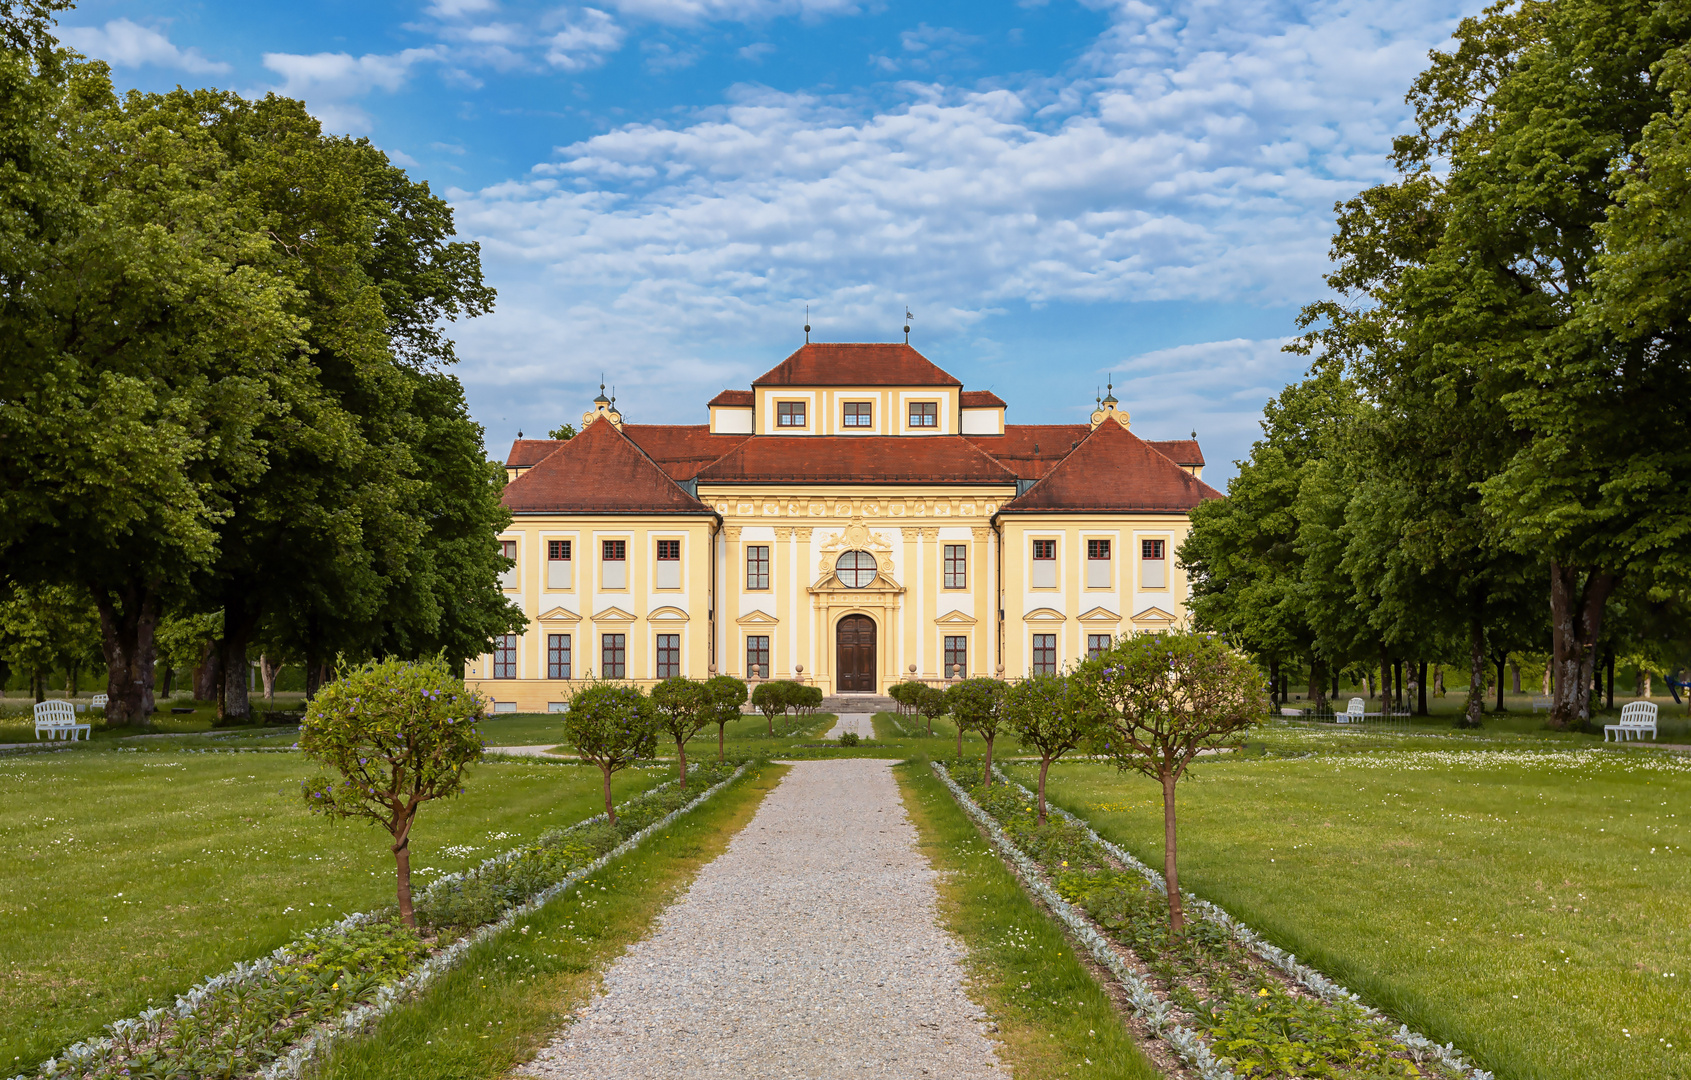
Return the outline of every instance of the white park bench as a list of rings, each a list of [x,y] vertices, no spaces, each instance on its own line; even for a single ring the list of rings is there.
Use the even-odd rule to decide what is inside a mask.
[[[1632,702],[1623,706],[1619,723],[1604,726],[1605,742],[1613,731],[1617,742],[1629,737],[1636,739],[1647,729],[1654,741],[1657,737],[1658,706],[1651,702]]]
[[[82,733],[85,740],[91,735],[91,724],[77,722],[72,702],[60,700],[49,700],[34,705],[34,720],[37,740],[45,732],[50,740],[64,738],[75,741],[78,731]]]
[[[1552,710],[1552,699],[1547,696],[1534,696],[1531,700],[1531,710],[1535,713],[1541,710],[1548,712]]]
[[[109,700],[108,694],[100,693],[92,696],[90,708],[103,710],[107,707]]]
[[[1335,715],[1335,721],[1342,723],[1362,723],[1365,717],[1366,702],[1361,697],[1354,697],[1349,700],[1346,712]]]

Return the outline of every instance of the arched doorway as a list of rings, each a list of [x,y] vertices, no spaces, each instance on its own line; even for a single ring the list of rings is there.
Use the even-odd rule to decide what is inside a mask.
[[[847,615],[839,621],[836,628],[838,691],[874,692],[877,688],[876,671],[876,626],[872,619],[863,615]]]

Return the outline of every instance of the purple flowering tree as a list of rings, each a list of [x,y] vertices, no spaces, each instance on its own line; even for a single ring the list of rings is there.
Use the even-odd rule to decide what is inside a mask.
[[[476,724],[485,717],[485,701],[454,676],[442,656],[423,661],[375,660],[342,672],[310,702],[301,726],[299,745],[305,755],[330,769],[303,784],[303,796],[310,810],[337,818],[364,818],[387,829],[396,861],[398,905],[403,923],[415,928],[410,881],[409,839],[417,813],[425,802],[462,793],[465,766],[481,758],[485,746]]]
[[[594,681],[572,696],[563,724],[567,739],[584,761],[595,763],[602,770],[607,818],[614,824],[616,818],[611,788],[612,774],[654,755],[660,726],[657,712],[649,698],[637,687],[622,683]]]
[[[1079,690],[1101,708],[1103,727],[1099,735],[1100,747],[1121,769],[1138,771],[1157,780],[1162,788],[1165,825],[1165,866],[1171,932],[1181,934],[1184,924],[1178,877],[1175,787],[1194,758],[1203,750],[1220,746],[1265,717],[1268,704],[1261,688],[1261,678],[1251,661],[1214,634],[1182,631],[1122,638],[1097,657],[1079,664],[1072,676]]]

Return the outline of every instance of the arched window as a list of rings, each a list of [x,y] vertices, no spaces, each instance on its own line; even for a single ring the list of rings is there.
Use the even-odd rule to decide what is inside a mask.
[[[878,566],[873,555],[865,551],[848,551],[841,555],[836,564],[836,573],[842,584],[851,588],[864,588],[875,580]]]

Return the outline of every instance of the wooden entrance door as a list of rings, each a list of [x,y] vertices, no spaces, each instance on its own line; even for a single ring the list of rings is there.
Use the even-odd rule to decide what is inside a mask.
[[[877,687],[875,670],[876,660],[876,628],[872,619],[862,615],[850,615],[841,619],[836,628],[838,689],[842,691],[874,692]]]

